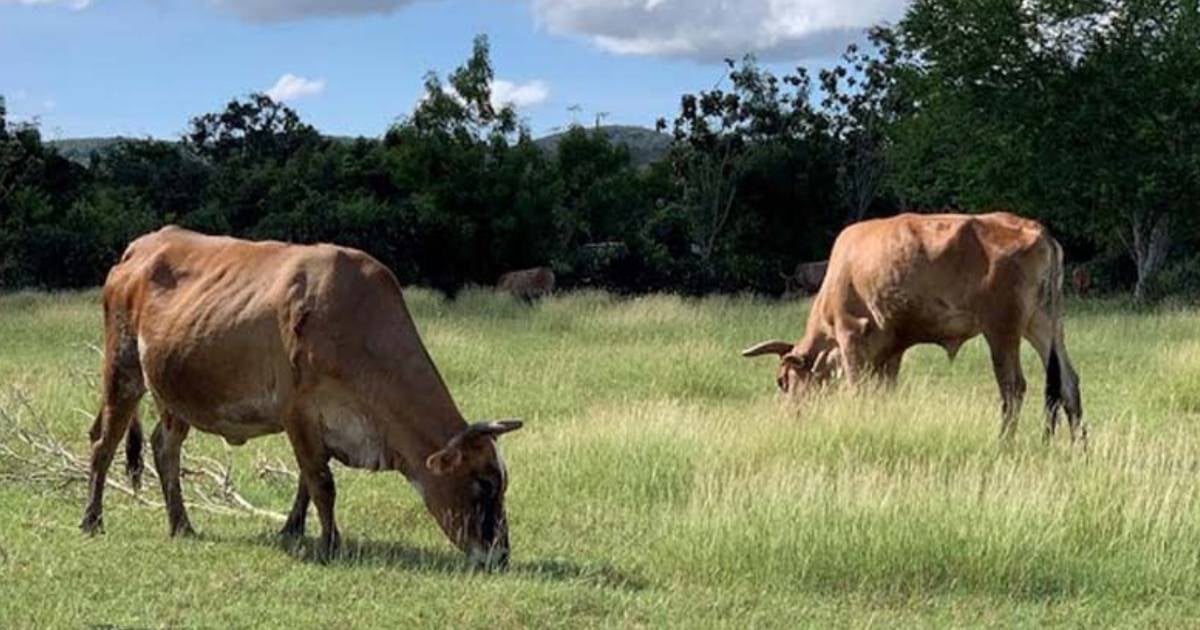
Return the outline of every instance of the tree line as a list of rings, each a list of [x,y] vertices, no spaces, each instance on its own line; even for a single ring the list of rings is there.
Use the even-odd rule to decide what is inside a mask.
[[[361,248],[391,266],[403,283],[429,285],[450,294],[469,284],[491,284],[504,270],[551,265],[567,286],[596,286],[618,291],[750,291],[779,294],[797,263],[824,259],[837,232],[851,222],[906,210],[1011,211],[1045,221],[1067,249],[1069,262],[1088,268],[1095,287],[1132,292],[1140,300],[1197,290],[1200,270],[1196,249],[1200,199],[1200,8],[1194,0],[916,0],[898,24],[871,29],[868,44],[850,47],[837,65],[812,74],[802,68],[777,76],[748,58],[726,61],[727,74],[715,89],[682,95],[678,110],[657,123],[674,140],[664,157],[647,166],[635,166],[626,147],[612,143],[600,128],[572,127],[551,153],[537,146],[513,108],[492,103],[493,72],[486,37],[478,37],[468,60],[449,75],[426,74],[424,99],[378,139],[327,139],[289,108],[259,93],[233,100],[221,111],[195,116],[181,141],[131,140],[92,155],[87,164],[73,163],[42,142],[36,125],[8,123],[0,106],[0,288],[98,285],[131,238],[169,222],[211,233],[304,242],[328,241]]]

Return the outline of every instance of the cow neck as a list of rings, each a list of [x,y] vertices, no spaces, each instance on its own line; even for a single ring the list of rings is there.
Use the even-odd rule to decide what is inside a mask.
[[[468,425],[435,370],[431,378],[424,378],[424,387],[414,388],[420,394],[416,396],[388,396],[382,412],[388,419],[384,430],[386,446],[393,459],[393,466],[411,479],[418,479],[424,474],[426,458],[445,447],[449,440],[467,429]],[[391,392],[413,391],[414,378],[405,387],[392,387]]]
[[[454,402],[442,377],[419,337],[407,308],[401,299],[395,335],[388,335],[373,356],[373,373],[382,376],[373,398],[381,403],[379,411],[384,420],[383,427],[387,449],[392,459],[392,467],[398,469],[411,480],[419,480],[426,475],[425,462],[429,456],[445,447],[450,439],[466,430],[467,424]]]
[[[810,354],[827,349],[827,346],[833,343],[832,336],[828,334],[827,329],[828,325],[824,318],[824,292],[819,292],[814,299],[806,325],[804,335],[793,354],[802,355]]]

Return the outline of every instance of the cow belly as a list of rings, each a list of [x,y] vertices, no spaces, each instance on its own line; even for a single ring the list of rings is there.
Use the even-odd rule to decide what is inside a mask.
[[[947,339],[968,339],[978,334],[981,330],[981,322],[975,310],[961,304],[942,298],[933,298],[920,303],[906,320],[907,327],[921,337],[923,342],[939,343]]]
[[[218,406],[212,417],[206,418],[203,424],[194,423],[197,428],[203,431],[220,435],[231,445],[240,445],[251,439],[271,434],[282,432],[281,413],[277,399],[272,395],[266,395],[260,398],[228,403]]]
[[[290,394],[278,390],[276,378],[262,379],[268,382],[256,382],[243,375],[244,380],[236,386],[213,387],[211,382],[198,377],[173,379],[146,379],[147,386],[160,406],[181,418],[194,428],[204,432],[221,436],[231,445],[241,445],[252,438],[282,432],[283,398]]]
[[[138,335],[137,342],[145,384],[160,405],[198,430],[220,436],[233,445],[240,445],[251,439],[283,431],[282,414],[292,395],[291,368],[272,331],[272,323],[264,319],[244,326],[212,330],[203,335],[181,324],[176,328],[177,338],[162,340],[152,335]]]
[[[957,307],[942,300],[934,299],[911,311],[904,317],[897,317],[897,325],[894,329],[895,338],[905,346],[921,344],[934,344],[943,347],[953,359],[964,342],[981,333],[981,324],[976,314],[969,309]]]
[[[226,401],[204,406],[194,405],[155,394],[161,404],[179,416],[191,426],[203,432],[223,437],[231,445],[239,446],[251,439],[284,431],[280,408],[275,396],[271,395],[235,401]]]

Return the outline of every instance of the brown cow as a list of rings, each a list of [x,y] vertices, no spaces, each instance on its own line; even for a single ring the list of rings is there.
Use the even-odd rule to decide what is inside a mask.
[[[792,276],[784,276],[787,283],[786,293],[790,295],[800,292],[810,295],[818,292],[826,274],[828,261],[801,263],[797,266]]]
[[[545,267],[537,267],[531,269],[509,272],[502,275],[497,282],[497,289],[511,294],[515,297],[529,302],[535,299],[549,295],[554,291],[556,279],[552,270]]]
[[[418,335],[395,277],[385,266],[361,251],[330,245],[307,246],[206,236],[170,226],[135,240],[108,274],[103,293],[105,328],[102,407],[91,430],[92,447],[89,497],[80,528],[88,533],[102,530],[102,493],[115,448],[135,420],[137,403],[148,388],[162,416],[152,436],[153,454],[162,485],[171,536],[192,533],[180,490],[180,449],[191,428],[219,435],[234,446],[263,435],[285,432],[297,458],[301,481],[282,535],[302,536],[310,499],[315,502],[322,527],[321,556],[338,548],[339,535],[334,516],[335,487],[328,460],[371,470],[398,470],[414,485],[445,534],[476,562],[506,564],[509,548],[504,502],[507,475],[494,439],[521,426],[517,421],[466,424]],[[140,470],[139,449],[130,447],[132,474]],[[140,430],[130,431],[130,440],[140,439]]]
[[[1085,266],[1077,266],[1072,273],[1072,283],[1075,294],[1081,297],[1086,297],[1090,291],[1091,279],[1090,274]]]
[[[1039,223],[1004,213],[978,215],[904,215],[858,223],[845,229],[835,242],[826,279],[812,307],[804,337],[796,344],[779,341],[761,343],[742,352],[747,357],[776,353],[781,359],[777,382],[782,391],[796,396],[812,385],[828,381],[838,367],[852,384],[874,374],[888,383],[895,382],[905,350],[918,343],[943,345],[952,359],[964,341],[981,334],[987,339],[1002,400],[1002,437],[1012,437],[1026,386],[1020,364],[1020,342],[1023,337],[1038,351],[1046,370],[1046,439],[1056,431],[1059,407],[1065,407],[1073,436],[1086,446],[1078,379],[1064,344],[1061,299],[1063,272],[1061,247]]]

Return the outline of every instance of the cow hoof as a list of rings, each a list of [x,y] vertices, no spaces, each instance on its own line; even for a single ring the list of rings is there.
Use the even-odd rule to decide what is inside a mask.
[[[185,523],[173,528],[169,535],[173,538],[193,538],[197,536],[196,532],[189,523]]]
[[[305,525],[302,523],[288,523],[276,534],[280,537],[286,539],[295,539],[302,538],[305,533]]]
[[[97,517],[85,516],[80,525],[80,529],[84,534],[91,535],[103,534],[104,532],[102,517]]]
[[[127,471],[127,481],[135,493],[141,490],[142,486],[143,467],[139,465],[140,466],[130,467]]]
[[[317,560],[322,563],[326,563],[333,559],[338,553],[341,546],[340,534],[335,531],[332,535],[324,535],[321,537],[317,551]]]

